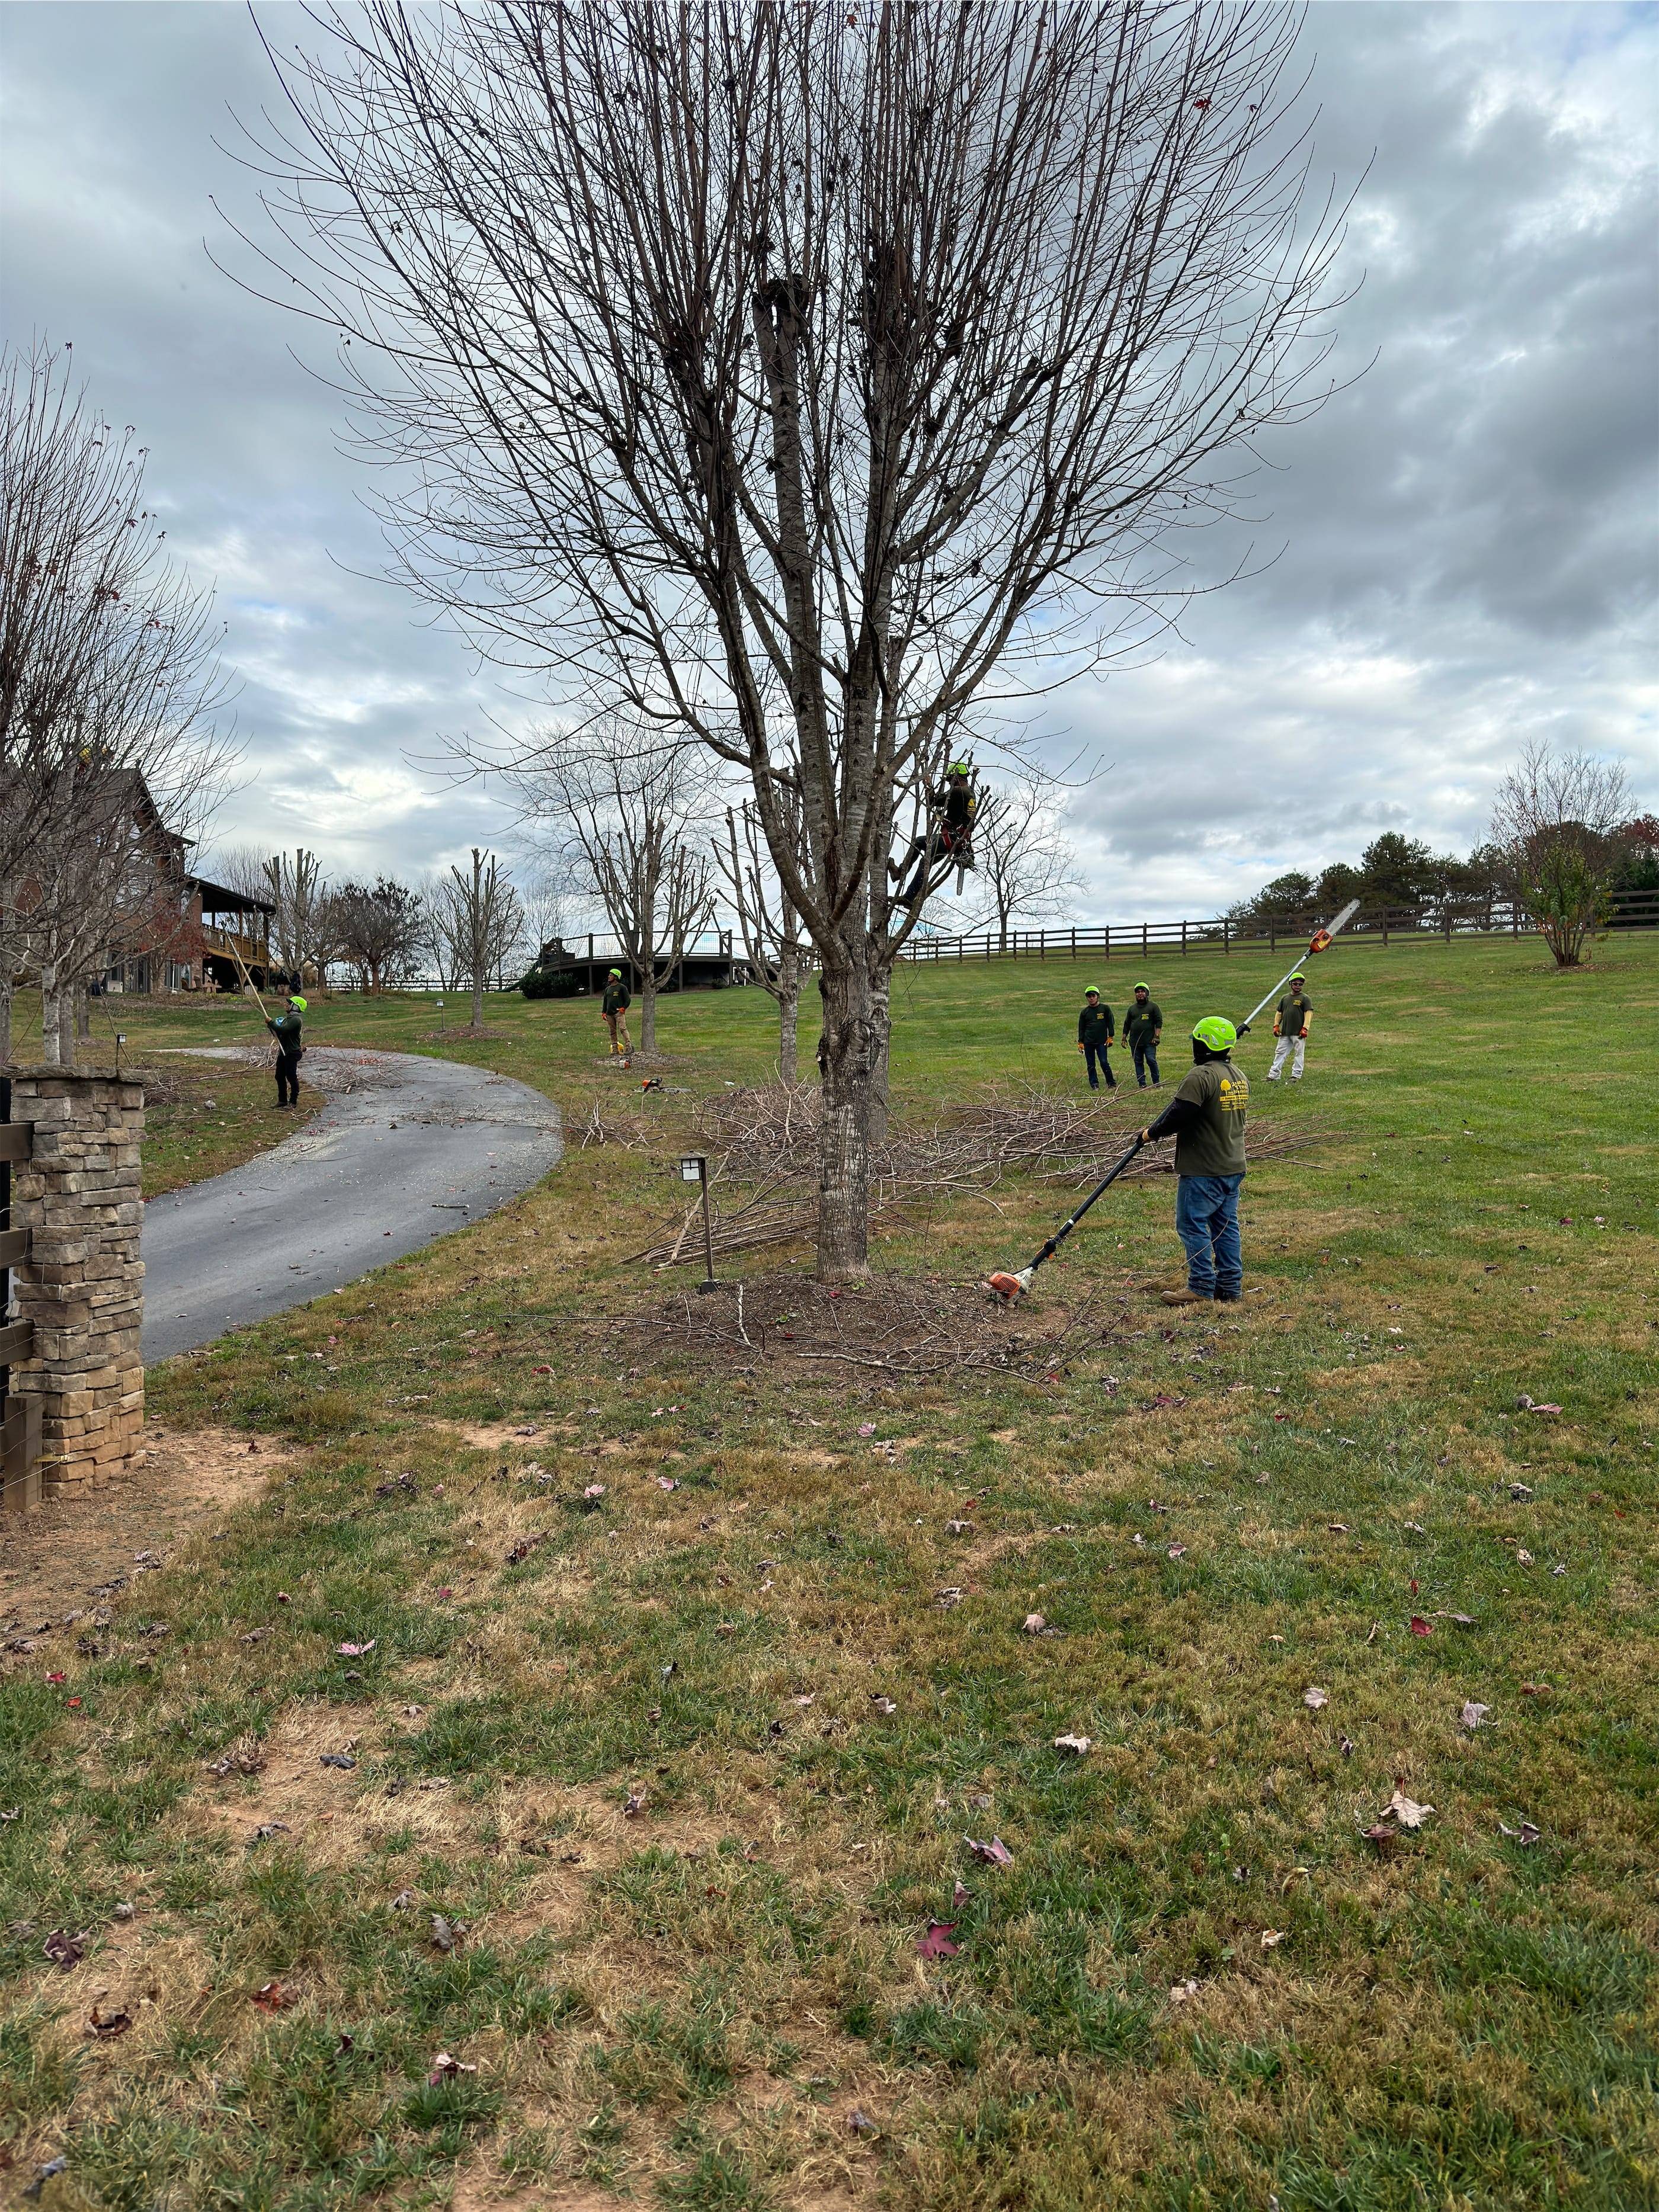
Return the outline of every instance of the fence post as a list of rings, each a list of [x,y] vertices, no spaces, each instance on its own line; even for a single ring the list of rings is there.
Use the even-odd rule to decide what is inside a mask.
[[[1148,947],[1148,936],[1147,925],[1143,921],[1141,935],[1142,939],[1142,951],[1143,960],[1146,957]]]
[[[1110,957],[1110,936],[1109,925],[1103,925],[1103,959],[1109,962]]]
[[[1385,907],[1382,911],[1381,922],[1382,941],[1382,946],[1386,949],[1389,942],[1389,911]]]
[[[1070,933],[1071,950],[1071,957],[1075,960],[1077,953],[1077,933],[1075,927],[1073,927]]]
[[[1183,919],[1181,925],[1181,950],[1182,957],[1186,957],[1187,950],[1188,927],[1187,921]]]
[[[1228,918],[1224,917],[1222,922],[1224,936],[1224,953],[1230,953],[1231,949],[1230,933],[1230,921]]]
[[[1270,934],[1270,951],[1276,951],[1276,921],[1270,915],[1269,924]]]

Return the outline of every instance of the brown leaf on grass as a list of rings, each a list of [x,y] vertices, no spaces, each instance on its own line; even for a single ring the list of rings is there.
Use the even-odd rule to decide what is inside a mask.
[[[1013,1855],[998,1836],[987,1840],[978,1840],[964,1835],[963,1840],[972,1855],[982,1863],[1000,1866],[1013,1864]]]
[[[1092,1740],[1086,1735],[1073,1734],[1062,1734],[1053,1740],[1053,1748],[1079,1759],[1092,1749]]]
[[[854,2106],[847,2116],[847,2125],[853,2134],[861,2136],[873,2136],[880,2133],[877,2124],[861,2108]]]
[[[319,1763],[326,1767],[343,1771],[354,1771],[356,1764],[356,1759],[345,1752],[319,1754]]]
[[[416,1893],[413,1889],[406,1888],[398,1893],[391,1901],[391,1909],[394,1911],[406,1911],[412,1908],[416,1900]]]
[[[1534,1562],[1534,1556],[1523,1547],[1518,1547],[1515,1554],[1517,1564],[1522,1566],[1530,1566]]]
[[[1431,1624],[1421,1615],[1414,1614],[1409,1618],[1408,1626],[1410,1634],[1420,1637],[1427,1637],[1432,1633]]]
[[[542,1544],[547,1540],[547,1532],[537,1532],[516,1540],[504,1556],[506,1564],[511,1565],[522,1563]]]
[[[971,1899],[972,1892],[958,1879],[953,1884],[952,1909],[959,1911]]]
[[[952,1609],[962,1601],[965,1593],[961,1586],[947,1586],[938,1590],[935,1595],[935,1601],[939,1609]]]
[[[1345,1759],[1352,1757],[1354,1753],[1356,1747],[1352,1740],[1342,1734],[1339,1740],[1339,1747],[1341,1754]]]
[[[1521,1411],[1540,1415],[1559,1414],[1563,1409],[1559,1403],[1535,1401],[1528,1394],[1522,1393],[1517,1396],[1517,1407]]]
[[[917,1954],[927,1959],[956,1956],[961,1947],[952,1940],[957,1923],[930,1921],[927,1932],[915,1946]]]
[[[1463,1704],[1460,1717],[1463,1729],[1473,1732],[1487,1722],[1492,1709],[1488,1705],[1470,1699]]]
[[[260,2009],[273,2014],[289,2008],[297,2002],[297,1997],[277,1979],[272,1978],[251,1995],[249,2001]]]
[[[1034,1636],[1044,1633],[1048,1626],[1045,1615],[1039,1612],[1026,1614],[1022,1624],[1023,1633]]]
[[[112,2039],[126,2033],[133,2025],[131,2015],[124,2008],[105,2015],[94,2003],[89,2015],[85,2032],[98,2039]]]
[[[946,1533],[955,1536],[960,1536],[972,1533],[973,1523],[964,1519],[951,1519],[945,1524]]]
[[[1392,1816],[1402,1829],[1418,1830],[1434,1811],[1432,1806],[1417,1802],[1404,1793],[1403,1790],[1397,1786],[1383,1808],[1384,1816]]]
[[[874,1710],[879,1713],[890,1715],[896,1712],[898,1707],[890,1697],[878,1693],[872,1693],[869,1701]]]
[[[1500,1833],[1506,1838],[1516,1841],[1525,1849],[1537,1844],[1540,1839],[1541,1831],[1532,1822],[1523,1819],[1517,1829],[1512,1829],[1500,1820],[1498,1826]]]
[[[1398,1843],[1398,1830],[1384,1820],[1379,1820],[1363,1832],[1364,1838],[1376,1848],[1380,1855],[1386,1856],[1392,1853]]]
[[[1188,1547],[1183,1543],[1176,1543],[1167,1547],[1167,1556],[1173,1560],[1179,1559],[1186,1555]]]
[[[366,1656],[377,1647],[378,1638],[371,1638],[364,1642],[343,1642],[336,1646],[337,1656],[353,1657]]]
[[[447,1954],[455,1950],[459,1936],[465,1932],[465,1923],[453,1923],[444,1915],[435,1913],[430,1916],[430,1941],[440,1951]]]
[[[1316,1686],[1310,1686],[1303,1692],[1302,1701],[1309,1710],[1317,1711],[1326,1706],[1329,1702],[1329,1696],[1327,1691]]]
[[[61,1929],[52,1931],[46,1938],[42,1948],[44,1955],[62,1971],[69,1972],[82,1960],[89,1931],[82,1930],[74,1934]]]
[[[251,1843],[266,1840],[277,1834],[290,1832],[289,1825],[279,1820],[257,1826],[250,1840]]]
[[[476,2074],[478,2070],[477,2064],[459,2061],[445,2050],[434,2055],[426,2078],[428,2086],[435,2086],[444,2081],[465,2074]]]
[[[1200,1994],[1200,1984],[1196,1978],[1190,1978],[1170,1986],[1167,1999],[1171,2005],[1179,2005],[1189,2002]]]
[[[638,1818],[646,1808],[647,1796],[644,1790],[629,1793],[622,1808],[623,1817],[630,1820]]]
[[[1264,1953],[1275,1948],[1284,1941],[1288,1931],[1267,1929],[1261,1932],[1259,1942],[1260,1949]]]
[[[224,1753],[218,1759],[207,1763],[206,1771],[219,1778],[224,1778],[233,1773],[251,1776],[264,1771],[266,1762],[264,1754],[258,1751],[239,1751],[233,1749]]]

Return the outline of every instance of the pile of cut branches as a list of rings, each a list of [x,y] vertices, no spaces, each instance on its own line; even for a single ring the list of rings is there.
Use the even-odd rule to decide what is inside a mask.
[[[1075,1099],[1033,1089],[1002,1092],[926,1118],[896,1119],[871,1157],[871,1218],[908,1203],[988,1194],[1012,1175],[1022,1174],[1079,1191],[1091,1188],[1131,1143],[1139,1121],[1115,1103]],[[717,1257],[815,1236],[820,1094],[815,1087],[774,1085],[733,1089],[707,1103],[700,1117],[700,1134],[709,1155],[714,1250]],[[633,1256],[659,1267],[701,1259],[700,1197],[688,1210],[677,1236]],[[1251,1132],[1250,1155],[1255,1160],[1281,1156],[1318,1141],[1319,1131],[1268,1127]],[[1130,1177],[1172,1172],[1173,1147],[1143,1152],[1125,1172]]]

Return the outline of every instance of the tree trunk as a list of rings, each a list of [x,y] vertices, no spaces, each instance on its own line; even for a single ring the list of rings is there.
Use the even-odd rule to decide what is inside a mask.
[[[483,987],[482,980],[475,976],[471,989],[471,1030],[475,1036],[481,1033],[483,1026]]]
[[[9,973],[0,976],[0,1067],[9,1063],[11,1057],[11,1030],[14,990]]]
[[[819,977],[824,1018],[819,1051],[823,1087],[819,1170],[820,1199],[817,1270],[818,1279],[830,1284],[857,1280],[868,1273],[868,1162],[872,1086],[884,1068],[885,1005],[872,993],[861,943],[839,960],[823,963]]]
[[[643,1057],[653,1058],[656,1055],[656,1017],[658,990],[658,982],[653,959],[644,963],[641,976],[640,1003],[640,1034],[637,1049]]]
[[[798,1081],[798,1030],[801,980],[799,956],[793,946],[785,946],[781,955],[779,967],[779,1073],[781,1083],[793,1088]]]
[[[76,1065],[76,987],[72,984],[57,995],[57,1017],[58,1033],[58,1063],[68,1068]]]
[[[76,986],[74,994],[76,1036],[78,1040],[89,1042],[91,1034],[89,996],[86,985]]]
[[[55,963],[42,963],[41,973],[42,1062],[48,1065],[58,1064],[61,1059],[61,1025],[59,996],[57,985]]]

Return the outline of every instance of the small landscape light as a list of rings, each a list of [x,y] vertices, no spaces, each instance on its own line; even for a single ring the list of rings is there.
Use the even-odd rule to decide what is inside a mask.
[[[680,1171],[684,1182],[696,1183],[703,1180],[706,1170],[706,1156],[682,1156],[680,1162]]]

